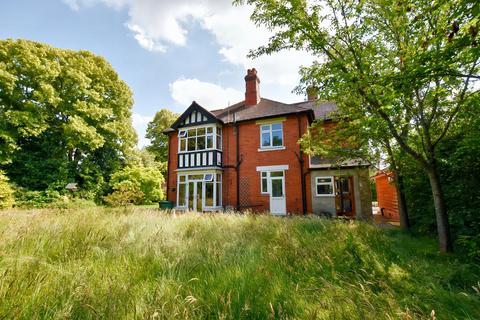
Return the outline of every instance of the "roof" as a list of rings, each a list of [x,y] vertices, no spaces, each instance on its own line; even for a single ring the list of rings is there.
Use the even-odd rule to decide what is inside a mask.
[[[336,111],[337,107],[334,102],[324,101],[306,101],[289,104],[265,98],[262,98],[258,104],[251,106],[246,106],[244,101],[239,102],[226,108],[208,111],[197,104],[193,102],[191,107],[199,108],[203,111],[207,112],[221,123],[230,123],[258,119],[268,118],[299,113],[307,113],[312,120],[317,119],[327,120],[332,119],[332,113]],[[189,108],[171,127],[164,130],[163,133],[167,134],[174,131],[188,113]]]
[[[310,107],[304,107],[302,103],[288,104],[264,98],[262,98],[258,104],[251,106],[246,106],[244,101],[238,103],[224,109],[214,110],[210,112],[225,123],[229,123],[264,118],[291,114],[305,112],[310,114],[313,120],[314,115]]]

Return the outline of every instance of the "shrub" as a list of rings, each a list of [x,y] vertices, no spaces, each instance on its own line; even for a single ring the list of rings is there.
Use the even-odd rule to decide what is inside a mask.
[[[0,209],[3,209],[12,207],[13,203],[14,203],[13,190],[10,186],[8,176],[7,178],[1,170],[0,173]]]
[[[114,191],[108,195],[103,198],[106,204],[113,207],[124,206],[135,204],[141,204],[144,200],[144,194],[139,188],[136,184],[131,181],[121,181],[114,186]]]
[[[164,194],[162,188],[164,181],[163,177],[159,169],[151,167],[134,166],[124,168],[124,169],[113,174],[110,183],[115,195],[111,197],[107,196],[108,201],[115,199],[114,202],[119,205],[123,205],[123,203],[148,204],[161,200]],[[122,200],[118,197],[125,195],[126,199]],[[132,193],[141,191],[141,194],[135,195]]]

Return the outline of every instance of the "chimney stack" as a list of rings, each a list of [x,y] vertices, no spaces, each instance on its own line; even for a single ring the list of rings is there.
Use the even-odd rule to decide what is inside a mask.
[[[255,68],[252,68],[247,70],[247,74],[245,77],[246,88],[245,95],[245,105],[248,106],[252,106],[258,104],[260,101],[260,96],[259,87],[260,81],[257,75],[257,72]]]
[[[318,100],[318,88],[314,86],[310,86],[306,89],[307,95],[307,100],[310,101],[314,101]]]

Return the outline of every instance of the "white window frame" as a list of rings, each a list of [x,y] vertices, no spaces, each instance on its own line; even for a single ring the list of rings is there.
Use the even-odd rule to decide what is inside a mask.
[[[280,167],[280,169],[276,169],[275,170],[275,166],[272,166],[273,170],[266,170],[260,171],[260,193],[263,195],[269,195],[271,192],[270,188],[271,184],[271,173],[274,172],[282,172],[282,175],[283,183],[285,183],[285,166],[277,166],[276,167]],[[265,193],[263,190],[263,179],[267,179],[267,190]],[[283,185],[284,190],[283,190],[285,193],[285,186]],[[266,174],[266,177],[263,177],[263,174]],[[274,179],[276,178],[280,178],[278,177],[274,177]]]
[[[196,179],[190,180],[189,177],[191,175],[197,175],[197,174],[193,173],[187,173],[177,174],[177,179],[176,200],[177,208],[182,209],[182,210],[188,208],[188,198],[190,190],[189,189],[189,182],[194,181],[202,181],[202,201],[204,205],[204,210],[206,211],[220,209],[223,205],[222,200],[223,202],[222,194],[217,194],[217,184],[221,185],[220,186],[220,193],[224,192],[223,191],[222,186],[222,181],[223,177],[222,173],[216,172],[215,171],[202,174],[198,174],[202,175],[202,179]],[[218,206],[209,206],[205,205],[206,201],[206,187],[205,183],[213,183],[213,202],[214,204],[218,202]],[[180,184],[185,184],[185,206],[178,206],[179,200],[179,190]],[[180,182],[180,176],[186,177],[184,182]],[[212,175],[211,179],[207,180],[206,181],[207,175]]]
[[[260,174],[260,188],[261,194],[268,195],[269,193],[269,171],[261,171]],[[263,180],[266,179],[267,183],[267,189],[265,192],[263,189]],[[263,177],[264,173],[266,176],[267,177]]]
[[[260,134],[260,146],[259,150],[268,150],[285,149],[284,142],[284,130],[283,122],[271,122],[273,123],[269,123],[259,124]],[[281,126],[281,132],[282,144],[279,146],[273,146],[273,133],[272,126],[278,124]],[[262,135],[268,132],[270,135],[270,145],[268,146],[263,146]],[[263,127],[268,125],[269,129],[264,131]],[[277,131],[279,130],[274,130]]]
[[[317,176],[319,177],[315,177],[315,196],[318,197],[330,197],[335,195],[335,189],[334,180],[335,182],[334,176]],[[332,193],[328,194],[318,194],[318,190],[317,186],[319,185],[330,185],[331,187]],[[331,182],[320,182],[317,180],[322,179],[328,179],[326,178],[331,179]]]
[[[215,150],[222,151],[222,129],[220,126],[210,124],[195,126],[186,127],[178,130],[178,144],[177,148],[179,153],[183,153],[198,152],[204,151]],[[188,130],[194,129],[196,130],[205,128],[205,135],[200,135],[205,137],[205,146],[207,146],[207,137],[212,136],[212,147],[203,149],[188,150]],[[186,148],[183,152],[181,149],[181,140],[185,140]],[[221,140],[220,141],[220,149],[217,148],[217,139]],[[207,133],[207,128],[212,128],[212,133]],[[196,135],[195,138],[197,144],[198,135]],[[181,132],[186,132],[182,135],[181,137]]]

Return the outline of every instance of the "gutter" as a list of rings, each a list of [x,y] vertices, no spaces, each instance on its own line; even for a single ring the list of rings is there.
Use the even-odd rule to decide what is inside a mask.
[[[239,140],[240,142],[239,135],[239,127],[237,122],[235,120],[234,125],[236,133],[236,201],[236,210],[238,211],[240,208],[240,173],[240,163],[241,165],[240,157],[240,153]]]

